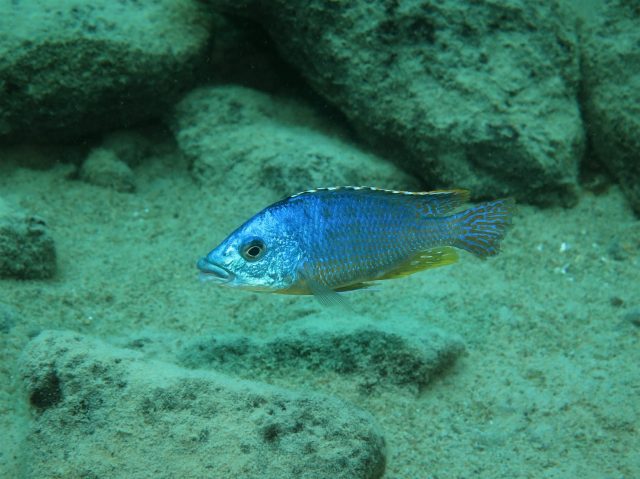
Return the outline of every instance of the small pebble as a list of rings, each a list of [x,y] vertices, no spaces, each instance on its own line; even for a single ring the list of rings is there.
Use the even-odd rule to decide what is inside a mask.
[[[636,308],[631,309],[625,313],[623,317],[625,321],[627,321],[637,327],[640,327],[640,307],[636,307]]]
[[[610,302],[611,306],[616,307],[620,307],[624,305],[624,300],[618,297],[614,297],[616,296],[610,298]]]

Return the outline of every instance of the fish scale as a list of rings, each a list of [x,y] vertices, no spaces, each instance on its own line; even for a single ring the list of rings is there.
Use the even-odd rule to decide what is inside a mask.
[[[329,286],[340,286],[349,280],[365,280],[376,276],[399,262],[411,252],[416,252],[443,243],[441,229],[436,217],[426,220],[404,205],[395,201],[382,201],[374,197],[368,198],[364,201],[352,191],[346,189],[341,191],[334,190],[331,194],[318,194],[315,199],[318,219],[314,224],[316,231],[310,236],[313,240],[309,247],[309,252],[319,250],[320,257],[327,256],[332,264],[342,264],[344,268],[325,268],[323,260],[317,263],[318,272]],[[350,221],[345,221],[345,213]],[[328,237],[329,241],[323,241],[324,237]]]

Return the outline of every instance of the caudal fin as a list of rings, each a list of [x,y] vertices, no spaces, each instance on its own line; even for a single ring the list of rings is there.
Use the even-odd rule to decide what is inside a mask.
[[[499,252],[500,241],[504,238],[507,229],[511,223],[512,214],[515,208],[515,203],[513,199],[507,198],[480,204],[454,215],[452,219],[455,225],[453,229],[455,235],[453,246],[466,250],[481,258],[494,255]]]

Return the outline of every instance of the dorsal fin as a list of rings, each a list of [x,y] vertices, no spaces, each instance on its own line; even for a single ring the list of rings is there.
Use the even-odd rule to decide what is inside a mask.
[[[332,194],[347,191],[351,191],[355,194],[368,195],[384,195],[390,198],[396,198],[400,201],[405,201],[410,197],[419,201],[417,205],[423,214],[427,216],[438,216],[449,213],[456,209],[468,200],[469,196],[469,191],[464,189],[438,190],[423,192],[415,192],[396,190],[388,190],[375,187],[359,186],[340,186],[334,187],[318,188],[304,191],[293,195],[288,198],[291,199],[304,195],[323,194]]]

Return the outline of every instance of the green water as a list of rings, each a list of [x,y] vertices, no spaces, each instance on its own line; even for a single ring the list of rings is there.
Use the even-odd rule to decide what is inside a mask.
[[[528,6],[523,2],[344,2],[273,3],[172,1],[127,3],[0,1],[0,478],[273,478],[640,478],[638,443],[640,375],[640,225],[638,221],[638,102],[640,6],[637,2],[577,2]],[[506,196],[517,198],[518,208],[499,255],[483,261],[461,251],[458,263],[345,294],[349,308],[324,307],[314,297],[243,292],[200,281],[194,263],[252,215],[279,198],[310,188],[351,184],[415,191],[438,188],[469,188],[475,200]],[[42,245],[55,244],[55,257]]]

